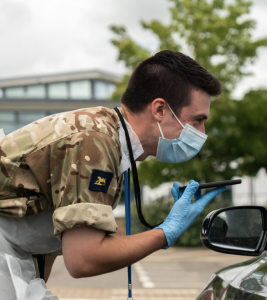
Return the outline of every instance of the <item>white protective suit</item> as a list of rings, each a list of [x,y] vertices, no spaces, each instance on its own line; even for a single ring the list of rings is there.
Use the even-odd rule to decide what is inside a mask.
[[[51,292],[47,290],[45,283],[42,279],[35,279],[36,273],[34,264],[32,254],[43,254],[53,252],[62,248],[61,242],[53,235],[53,226],[52,217],[53,211],[46,211],[39,214],[20,218],[11,218],[0,216],[0,299],[7,300],[58,300],[58,296],[53,296]],[[3,129],[0,129],[0,139],[4,137]]]

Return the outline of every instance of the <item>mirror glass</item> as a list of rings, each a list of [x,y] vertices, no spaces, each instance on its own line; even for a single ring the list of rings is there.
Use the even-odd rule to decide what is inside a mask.
[[[262,216],[260,209],[246,208],[237,208],[235,209],[229,210],[222,212],[216,216],[212,222],[211,227],[209,234],[209,241],[212,245],[223,248],[227,249],[238,250],[238,249],[252,251],[256,249],[258,244],[260,240],[261,234],[263,233]]]

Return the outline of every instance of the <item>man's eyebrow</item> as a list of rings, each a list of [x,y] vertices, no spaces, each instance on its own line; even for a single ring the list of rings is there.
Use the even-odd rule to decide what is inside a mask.
[[[198,114],[200,115],[195,115],[194,118],[197,119],[201,118],[202,119],[207,120],[208,118],[208,116],[204,114]]]

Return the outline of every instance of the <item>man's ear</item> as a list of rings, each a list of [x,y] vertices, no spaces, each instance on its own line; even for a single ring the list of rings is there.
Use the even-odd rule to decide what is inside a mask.
[[[151,112],[154,119],[158,122],[162,121],[162,120],[166,113],[167,105],[165,100],[161,98],[156,98],[158,99],[153,100],[151,104]]]

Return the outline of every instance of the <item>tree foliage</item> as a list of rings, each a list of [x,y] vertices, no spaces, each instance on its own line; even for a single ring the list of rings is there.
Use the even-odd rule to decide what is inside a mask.
[[[155,186],[165,181],[186,181],[192,178],[199,181],[207,181],[228,179],[236,175],[255,175],[261,167],[267,168],[267,155],[265,155],[265,138],[267,134],[267,101],[266,90],[253,90],[247,93],[241,101],[233,100],[232,93],[238,83],[243,77],[248,75],[247,66],[253,63],[257,57],[257,48],[267,46],[267,38],[253,40],[252,35],[256,25],[255,21],[249,18],[249,14],[252,2],[245,0],[235,0],[230,2],[223,0],[169,0],[172,19],[169,24],[165,25],[156,20],[149,22],[140,22],[144,30],[150,30],[157,38],[159,43],[158,50],[170,49],[176,51],[181,51],[192,57],[204,67],[214,73],[221,81],[223,88],[223,94],[212,102],[210,117],[206,123],[206,132],[209,137],[200,153],[194,158],[187,162],[178,164],[169,164],[157,162],[153,159],[149,159],[139,165],[140,182]],[[119,53],[118,60],[123,61],[129,71],[123,78],[113,96],[114,99],[118,99],[126,87],[130,74],[139,63],[153,54],[149,51],[131,39],[124,27],[114,25],[110,27],[117,37],[111,42],[117,47]]]

